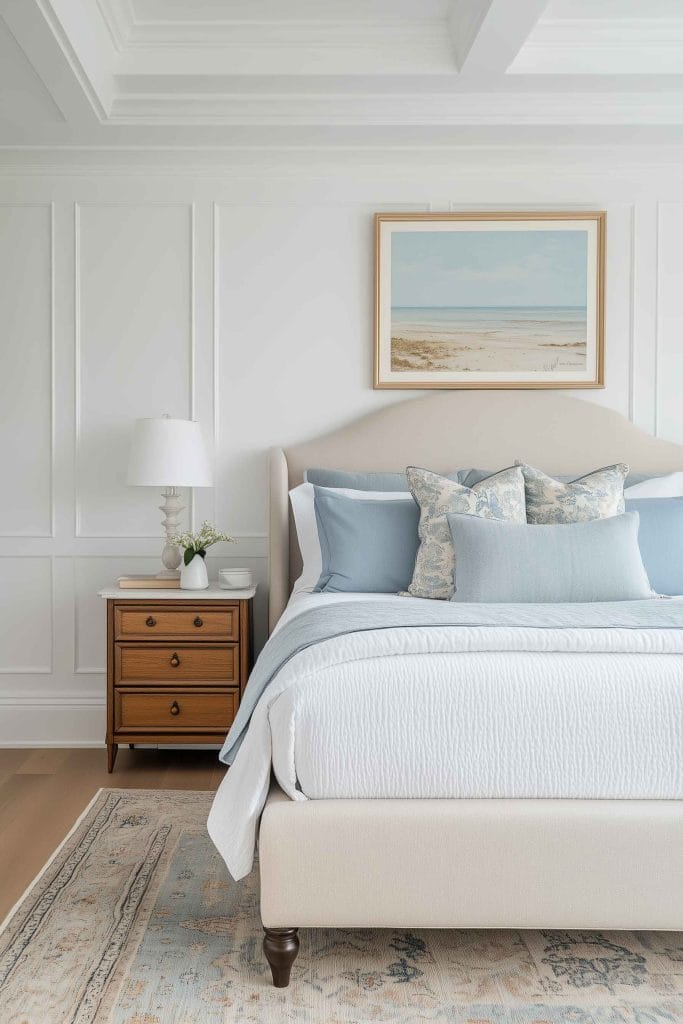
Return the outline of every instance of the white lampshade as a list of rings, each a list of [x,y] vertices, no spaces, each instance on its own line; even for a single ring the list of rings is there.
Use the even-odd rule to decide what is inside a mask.
[[[199,424],[189,420],[161,417],[135,420],[127,474],[127,484],[162,487],[204,487],[212,485],[212,473]]]

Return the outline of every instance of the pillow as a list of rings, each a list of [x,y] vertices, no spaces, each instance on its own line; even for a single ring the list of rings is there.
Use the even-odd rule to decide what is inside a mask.
[[[484,470],[474,469],[460,470],[457,475],[458,482],[469,487],[494,474],[492,470]],[[638,473],[630,471],[625,481],[625,488],[641,484],[642,482],[654,479],[653,474]],[[561,474],[551,473],[550,476],[559,481],[564,483],[571,482],[576,479],[576,474]]]
[[[351,497],[330,489],[315,487],[315,508],[321,552],[321,573],[314,590],[318,592],[357,592],[396,593],[407,588],[411,581],[418,544],[419,510],[409,493],[404,500],[385,500]]]
[[[293,489],[289,493],[295,527],[303,565],[302,573],[295,583],[292,590],[293,594],[304,592],[313,592],[318,583],[322,570],[322,557],[315,510],[315,491],[312,484],[304,483]],[[361,499],[373,498],[385,501],[400,499],[405,500],[410,497],[409,492],[372,492],[340,489],[336,492],[352,499],[356,498]]]
[[[527,522],[535,524],[566,523],[582,522],[614,516],[624,512],[624,481],[628,472],[628,465],[618,464],[597,470],[570,482],[561,482],[526,464],[518,462],[524,476],[526,499]]]
[[[485,520],[476,516],[449,514],[448,520],[457,552],[456,590],[452,600],[462,602],[554,603],[635,600],[653,597],[638,545],[638,513],[631,512],[613,517],[586,522],[545,525],[532,525]]]
[[[322,487],[350,489],[362,491],[391,492],[408,491],[408,485],[405,472],[352,472],[340,470],[313,468],[305,471],[304,481]],[[460,476],[469,471],[461,470],[447,474],[447,479],[460,481]]]
[[[631,486],[627,486],[624,493],[625,499],[658,499],[683,497],[683,472],[679,471],[664,476],[652,477]],[[627,485],[630,477],[626,481]]]
[[[453,593],[456,556],[446,516],[448,512],[466,512],[476,516],[504,519],[520,522],[526,521],[523,475],[519,467],[510,467],[469,488],[430,471],[408,466],[406,473],[411,491],[420,509],[419,530],[420,545],[417,554],[414,571],[408,594],[417,597],[447,600]]]
[[[627,512],[637,512],[641,518],[638,539],[643,562],[653,588],[658,593],[668,595],[683,595],[683,497],[671,497],[669,498],[651,498],[627,499],[625,503]]]

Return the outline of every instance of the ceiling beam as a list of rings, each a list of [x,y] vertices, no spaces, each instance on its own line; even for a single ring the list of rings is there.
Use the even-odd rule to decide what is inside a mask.
[[[480,77],[504,74],[519,52],[547,5],[547,0],[459,0],[454,0],[450,18],[450,27],[457,64],[461,75]]]

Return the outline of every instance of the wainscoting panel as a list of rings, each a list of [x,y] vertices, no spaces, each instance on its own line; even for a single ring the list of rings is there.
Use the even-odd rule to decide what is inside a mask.
[[[656,427],[660,434],[683,443],[683,217],[683,202],[660,204],[658,212],[658,260],[657,329],[655,355],[656,377]]]
[[[157,568],[162,545],[157,489],[126,487],[125,470],[133,418],[167,413],[199,419],[215,461],[215,486],[187,496],[186,522],[210,518],[237,538],[212,550],[207,564],[213,577],[220,566],[250,566],[259,584],[255,608],[256,648],[265,641],[267,597],[267,449],[304,441],[387,404],[409,400],[415,393],[372,391],[373,212],[475,209],[607,209],[606,388],[578,396],[613,407],[643,428],[683,442],[683,327],[680,298],[683,277],[683,203],[679,165],[654,167],[652,159],[623,160],[614,174],[614,152],[584,156],[514,149],[504,153],[425,154],[404,163],[401,154],[346,155],[310,163],[303,156],[256,161],[250,171],[230,162],[196,173],[131,164],[94,168],[61,166],[23,173],[0,166],[0,309],[3,376],[0,380],[0,439],[5,457],[0,522],[0,744],[103,744],[105,608],[95,593],[121,574]]]
[[[52,204],[21,205],[0,203],[0,345],[2,349],[2,372],[0,376],[0,449],[3,453],[3,485],[12,500],[0,500],[0,535],[49,537],[53,530],[53,355],[54,315],[52,229]]]
[[[31,675],[53,673],[52,647],[53,643],[52,613],[53,607],[53,592],[51,558],[47,557],[0,556],[0,656],[0,673],[8,675]]]
[[[190,417],[193,405],[194,338],[192,289],[193,271],[193,222],[191,205],[86,205],[76,205],[76,269],[76,535],[86,537],[157,536],[159,519],[151,491],[126,487],[125,476],[132,421],[135,417],[163,415]]]

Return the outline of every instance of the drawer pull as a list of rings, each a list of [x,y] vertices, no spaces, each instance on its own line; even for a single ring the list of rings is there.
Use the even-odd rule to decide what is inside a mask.
[[[146,624],[148,627],[152,627],[156,626],[156,621],[154,617],[150,615],[146,620]]]
[[[201,617],[200,616],[196,616],[193,622],[194,626],[198,628],[202,627],[203,625],[203,621]]]
[[[178,652],[174,652],[170,660],[171,667],[177,668],[180,664],[180,660],[177,653]]]
[[[170,711],[171,715],[177,716],[180,712],[180,708],[178,702],[174,700],[170,707]]]

